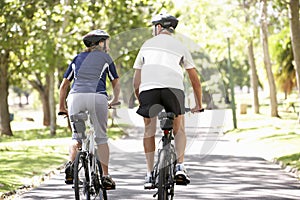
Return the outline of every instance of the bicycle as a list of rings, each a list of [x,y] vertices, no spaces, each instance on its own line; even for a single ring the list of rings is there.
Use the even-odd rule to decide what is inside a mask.
[[[88,200],[92,198],[95,199],[98,197],[101,199],[106,200],[107,198],[107,192],[104,188],[101,183],[102,176],[103,174],[101,164],[95,153],[94,131],[91,129],[86,132],[86,123],[89,127],[90,120],[87,112],[80,112],[70,116],[70,121],[73,122],[78,135],[82,140],[82,145],[77,154],[74,163],[73,173],[74,177],[74,186],[73,186],[75,193],[75,200],[86,199]]]
[[[161,112],[158,116],[160,123],[160,127],[163,132],[163,135],[161,139],[162,143],[162,147],[158,149],[158,154],[157,161],[154,166],[153,175],[153,179],[155,187],[158,188],[156,193],[152,196],[155,198],[158,194],[158,200],[172,200],[174,196],[175,176],[176,171],[177,157],[176,153],[175,148],[172,142],[174,140],[173,133],[173,121],[176,117],[174,113],[170,112]],[[183,181],[179,182],[176,182],[176,185],[185,185],[187,184]],[[192,111],[188,108],[185,108],[186,112]],[[198,112],[203,112],[204,110],[203,108]]]
[[[70,120],[74,125],[78,135],[82,142],[81,147],[77,153],[74,162],[73,168],[74,184],[73,188],[75,193],[75,199],[77,200],[84,199],[88,200],[97,198],[101,200],[107,200],[107,192],[103,186],[101,182],[103,175],[101,164],[98,158],[97,159],[96,147],[94,139],[94,130],[92,129],[91,122],[88,111],[83,111],[70,116]],[[109,106],[109,109],[115,108],[114,105],[120,105],[120,101],[119,103]],[[68,115],[65,113],[59,113],[59,115]],[[90,127],[88,131],[86,131],[86,127]]]

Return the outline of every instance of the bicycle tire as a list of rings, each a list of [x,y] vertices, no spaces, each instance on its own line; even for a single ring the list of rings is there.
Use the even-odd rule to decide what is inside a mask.
[[[97,158],[97,163],[96,172],[97,176],[96,176],[100,184],[101,182],[101,180],[103,173],[100,161]],[[102,187],[104,186],[100,185],[99,192],[98,191],[100,200],[107,200],[107,191]]]
[[[159,154],[159,164],[158,185],[158,200],[167,200],[168,198],[168,187],[167,189],[168,173],[169,169],[166,157],[167,155],[167,154],[166,150],[162,149]]]
[[[174,200],[173,199],[175,192],[174,193],[175,179],[176,168],[177,160],[176,154],[173,147],[173,151],[172,149],[169,155],[170,155],[170,160],[168,161],[170,161],[169,165],[170,163],[169,172],[169,184],[170,182],[169,188],[170,186],[169,192],[170,200]]]
[[[89,200],[90,200],[89,188],[89,181],[87,161],[86,156],[86,152],[78,152],[75,159],[74,166],[74,183],[75,199],[78,200],[84,199]]]

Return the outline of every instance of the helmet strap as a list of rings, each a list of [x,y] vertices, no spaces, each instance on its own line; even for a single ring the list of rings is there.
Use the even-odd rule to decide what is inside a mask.
[[[103,48],[104,52],[107,52],[107,46],[106,48],[107,44],[106,46],[106,40],[104,40],[104,44]]]
[[[157,30],[157,25],[155,25],[155,36],[157,36],[158,35]]]

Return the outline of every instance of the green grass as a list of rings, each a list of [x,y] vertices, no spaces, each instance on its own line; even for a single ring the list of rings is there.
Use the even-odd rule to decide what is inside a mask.
[[[13,137],[1,136],[0,141],[0,200],[2,194],[15,190],[25,185],[32,186],[39,184],[39,180],[41,176],[63,165],[68,160],[68,146],[67,144],[70,139],[71,134],[69,129],[65,128],[59,127],[55,137],[51,137],[49,129],[41,129],[21,131],[15,131]],[[108,128],[108,134],[110,138],[115,139],[123,135],[123,131],[119,127]]]
[[[0,140],[1,144],[3,142],[7,142],[14,141],[12,142],[19,141],[27,141],[41,139],[51,139],[49,127],[44,129],[37,129],[18,131],[14,131],[13,133],[13,137],[7,136],[5,135],[1,135]],[[55,138],[62,138],[71,136],[70,130],[66,127],[58,127],[58,130],[57,128],[56,133]]]
[[[282,162],[283,163],[288,166],[290,166],[299,170],[300,168],[300,153],[296,153],[294,154],[283,156],[277,159],[277,160]]]
[[[277,160],[282,162],[284,166],[290,166],[299,170],[300,170],[300,125],[298,121],[297,114],[292,112],[285,112],[283,108],[279,107],[279,112],[280,118],[269,117],[269,107],[261,107],[261,114],[252,114],[250,109],[246,115],[241,115],[238,113],[237,117],[238,125],[238,129],[231,130],[227,128],[226,136],[237,141],[239,143],[245,145],[250,148],[257,152],[257,154],[268,159],[273,160]]]

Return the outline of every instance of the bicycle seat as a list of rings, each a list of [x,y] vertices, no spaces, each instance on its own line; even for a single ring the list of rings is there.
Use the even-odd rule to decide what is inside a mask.
[[[82,120],[85,121],[88,119],[88,114],[85,112],[82,111],[78,113],[70,116],[71,123],[72,122],[77,122]]]
[[[175,120],[173,119],[177,116],[172,112],[160,112],[158,116],[158,119],[161,120],[166,118],[168,119]]]
[[[160,114],[159,112],[158,118],[160,121],[160,126],[162,130],[171,130],[173,127],[173,121],[176,115],[174,113],[170,112],[161,112]]]

